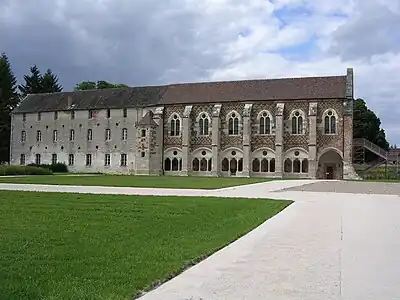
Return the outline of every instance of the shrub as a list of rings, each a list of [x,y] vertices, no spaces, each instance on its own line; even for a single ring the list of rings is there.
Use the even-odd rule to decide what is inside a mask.
[[[41,168],[48,169],[55,173],[68,173],[68,167],[63,163],[57,163],[55,164],[42,164],[38,165],[34,164],[30,164],[27,166],[32,166]]]
[[[34,166],[27,166],[7,165],[0,165],[0,176],[13,175],[50,175],[54,173],[49,169],[47,168],[42,168]]]

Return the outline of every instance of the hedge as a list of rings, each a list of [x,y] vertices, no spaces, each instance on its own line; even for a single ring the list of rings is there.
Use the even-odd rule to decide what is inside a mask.
[[[34,166],[27,166],[7,165],[0,165],[0,176],[13,175],[50,175],[54,173],[49,169],[47,168],[42,168]]]
[[[30,164],[27,166],[31,166],[48,169],[52,171],[54,173],[68,173],[68,167],[63,163],[58,163],[54,164],[42,164],[38,165],[34,164]]]

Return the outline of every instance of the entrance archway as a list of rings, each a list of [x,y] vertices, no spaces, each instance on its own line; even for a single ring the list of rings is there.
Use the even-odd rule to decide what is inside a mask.
[[[343,160],[341,156],[337,151],[333,150],[328,150],[320,156],[318,163],[317,178],[320,179],[342,179],[343,177]]]

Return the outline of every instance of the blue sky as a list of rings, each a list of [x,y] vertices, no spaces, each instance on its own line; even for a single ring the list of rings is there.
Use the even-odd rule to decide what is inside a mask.
[[[397,120],[400,110],[399,102],[400,86],[400,0],[173,0],[0,0],[0,52],[8,53],[18,78],[28,71],[29,66],[36,64],[43,70],[50,68],[57,74],[66,91],[82,80],[104,80],[132,85],[159,84],[205,80],[225,80],[303,76],[336,75],[345,74],[347,66],[355,69],[356,97],[363,97],[380,118],[391,143],[400,144],[400,126]]]

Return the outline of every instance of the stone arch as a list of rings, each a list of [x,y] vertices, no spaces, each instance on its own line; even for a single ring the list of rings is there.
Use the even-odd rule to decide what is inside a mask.
[[[284,173],[308,174],[309,158],[308,152],[305,149],[297,147],[296,147],[288,149],[285,153],[284,158]]]
[[[342,151],[334,147],[327,147],[325,148],[320,151],[319,152],[317,159],[317,160],[321,160],[319,159],[326,153],[330,151],[333,151],[337,153],[341,158],[343,161],[343,155]]]
[[[338,149],[331,147],[325,149],[320,153],[318,157],[318,161],[317,178],[322,179],[343,179],[343,158],[340,151]]]
[[[275,172],[275,151],[272,149],[267,147],[263,147],[258,149],[252,153],[251,170],[252,172],[257,173],[268,173]]]
[[[212,168],[212,163],[213,157],[212,152],[209,148],[201,147],[193,151],[191,155],[192,165],[192,171],[197,172],[211,172]],[[198,161],[198,169],[197,166],[195,163],[197,164]]]
[[[183,170],[182,169],[182,150],[176,147],[172,147],[167,149],[164,151],[164,171],[168,172],[172,171],[174,172]]]
[[[221,171],[227,175],[234,176],[243,171],[243,151],[240,149],[235,147],[231,147],[226,149],[221,153]],[[228,169],[227,171],[226,169],[226,164],[227,160],[229,164]]]
[[[272,130],[274,127],[274,121],[271,113],[267,110],[263,110],[259,112],[257,116],[257,134],[262,135],[268,135],[272,134]]]

